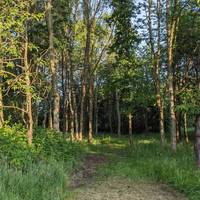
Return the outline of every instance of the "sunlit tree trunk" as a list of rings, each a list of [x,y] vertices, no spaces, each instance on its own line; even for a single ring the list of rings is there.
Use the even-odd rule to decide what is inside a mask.
[[[91,143],[92,143],[93,135],[93,106],[94,98],[93,100],[94,96],[94,85],[93,78],[91,75],[90,79],[90,83],[89,94],[90,94],[89,99],[89,129],[88,142]]]
[[[69,95],[69,100],[70,114],[70,130],[71,140],[73,141],[75,139],[74,132],[74,109],[72,99],[73,98],[72,95],[72,91],[70,88]]]
[[[88,142],[91,143],[93,138],[93,99],[94,95],[93,88],[94,81],[93,80],[92,66],[90,62],[91,42],[92,21],[90,18],[91,12],[91,4],[90,0],[84,0],[83,2],[84,18],[86,29],[86,37],[85,46],[84,65],[82,85],[82,100],[81,104],[82,104],[81,112],[83,112],[83,108],[85,100],[86,90],[86,80],[89,84],[89,108],[88,112],[89,116],[89,125]],[[81,123],[84,123],[83,114],[83,113],[81,115]],[[81,125],[82,127],[84,126],[82,125]]]
[[[49,35],[49,42],[50,60],[51,79],[51,96],[53,99],[53,129],[57,131],[59,131],[59,117],[60,101],[60,97],[57,91],[57,86],[56,88],[57,80],[57,75],[56,58],[54,45],[53,38],[53,28],[52,9],[52,0],[48,0],[47,5],[47,16]]]
[[[176,12],[177,12],[177,7],[179,3],[179,0],[175,1],[172,5],[169,0],[167,0],[166,3],[166,13],[167,33],[167,42],[168,70],[168,83],[169,95],[170,115],[171,134],[172,142],[172,150],[175,151],[176,151],[177,142],[176,131],[176,123],[175,104],[175,95],[174,82],[173,63],[174,51],[174,47],[176,40],[176,34],[179,20]],[[173,9],[173,14],[172,11],[172,7]]]
[[[1,128],[4,122],[4,118],[3,107],[3,99],[2,84],[2,77],[0,77],[0,126]],[[0,62],[0,70],[3,66],[2,65],[1,59]]]
[[[133,143],[133,139],[132,132],[133,131],[132,124],[132,119],[133,117],[131,113],[128,114],[129,128],[129,143],[132,144]]]
[[[160,138],[161,144],[163,144],[165,139],[164,122],[164,112],[163,101],[161,96],[161,92],[160,85],[161,85],[160,81],[160,77],[161,59],[161,47],[160,43],[161,37],[161,1],[159,0],[157,0],[156,12],[157,20],[157,52],[155,51],[153,35],[152,26],[152,0],[148,0],[148,22],[149,36],[151,51],[152,55],[153,67],[153,76],[156,94],[156,103],[158,108],[159,114],[159,120]]]
[[[24,70],[25,76],[26,88],[25,92],[26,96],[26,103],[27,119],[28,117],[27,122],[28,127],[27,134],[27,140],[29,145],[33,144],[32,143],[33,133],[33,124],[32,107],[32,99],[31,86],[31,82],[30,78],[31,74],[30,67],[28,63],[28,40],[27,31],[25,34],[24,55]]]
[[[2,85],[3,79],[2,81],[2,76],[0,76],[0,126],[1,128],[4,122],[4,118],[3,107],[3,96]],[[1,58],[0,59],[0,72],[3,68],[3,62]],[[2,44],[2,39],[0,35],[0,49]]]

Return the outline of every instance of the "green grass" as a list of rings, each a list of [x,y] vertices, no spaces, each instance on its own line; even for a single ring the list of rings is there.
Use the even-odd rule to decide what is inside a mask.
[[[64,136],[49,130],[40,129],[36,129],[34,133],[34,138],[32,147],[29,147],[26,142],[25,131],[20,125],[16,125],[12,127],[6,126],[0,129],[0,195],[0,199],[5,200],[65,200],[72,195],[69,189],[69,174],[73,169],[82,159],[85,153],[85,147],[77,143],[72,143]]]
[[[109,144],[103,146],[96,147],[92,147],[92,149],[96,148],[101,152],[110,152],[114,153],[112,158],[112,162],[106,166],[101,169],[101,176],[120,176],[128,178],[134,181],[152,181],[165,183],[183,193],[191,200],[199,200],[200,196],[200,170],[196,169],[194,154],[193,145],[179,144],[176,155],[171,151],[169,143],[162,147],[161,147],[159,142],[158,137],[150,136],[140,136],[135,138],[134,146],[130,147],[127,142],[127,139],[123,138],[120,140],[116,138],[112,139],[106,139],[110,140]]]
[[[65,168],[64,163],[59,162],[55,162],[55,159],[46,163],[40,163],[29,165],[26,169],[26,173],[22,170],[17,169],[13,169],[7,166],[6,163],[1,163],[0,172],[0,199],[5,200],[52,200],[58,200],[65,199],[70,196],[70,192],[67,188],[68,182],[68,174]]]
[[[7,200],[67,200],[72,194],[69,188],[69,175],[73,168],[80,164],[83,157],[87,154],[106,154],[111,161],[99,170],[99,178],[111,176],[118,176],[125,177],[134,181],[152,181],[165,183],[185,194],[191,200],[199,200],[200,194],[200,171],[196,168],[194,156],[193,144],[179,144],[176,155],[171,151],[170,144],[166,143],[164,147],[160,146],[158,135],[140,136],[134,137],[134,144],[130,148],[127,137],[104,136],[97,137],[92,145],[88,145],[85,141],[83,144],[73,143],[67,140],[66,136],[48,130],[40,129],[35,130],[34,137],[33,146],[29,147],[26,142],[25,131],[21,126],[17,125],[12,127],[6,126],[0,129],[0,199]]]

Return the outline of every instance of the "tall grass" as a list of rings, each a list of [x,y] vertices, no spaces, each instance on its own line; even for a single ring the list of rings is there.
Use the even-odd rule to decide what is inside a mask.
[[[80,161],[84,154],[84,149],[82,145],[68,141],[64,135],[49,130],[39,129],[35,130],[33,144],[30,148],[26,143],[25,131],[20,125],[16,125],[12,127],[6,126],[0,129],[0,200],[66,200],[71,194],[68,187],[69,185],[69,175],[75,165]]]
[[[67,189],[68,181],[68,174],[65,167],[64,163],[52,160],[47,163],[41,163],[33,164],[28,166],[25,171],[19,169],[15,169],[11,168],[5,163],[1,162],[0,171],[0,199],[5,200],[63,200],[67,198],[70,194],[69,190]]]

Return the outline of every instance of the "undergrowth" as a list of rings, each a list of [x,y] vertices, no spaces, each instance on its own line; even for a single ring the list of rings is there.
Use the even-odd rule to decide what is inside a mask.
[[[0,199],[5,200],[63,200],[70,196],[71,194],[68,188],[69,182],[69,174],[75,165],[80,161],[84,154],[84,147],[77,143],[71,143],[65,136],[60,133],[56,133],[50,130],[46,130],[38,128],[34,132],[33,146],[29,147],[26,140],[25,130],[21,125],[9,126],[7,125],[0,129]]]

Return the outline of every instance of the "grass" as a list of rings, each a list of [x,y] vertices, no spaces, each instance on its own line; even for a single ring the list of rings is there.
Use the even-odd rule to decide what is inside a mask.
[[[200,170],[196,169],[194,154],[193,145],[179,144],[176,155],[171,151],[169,143],[165,144],[165,146],[161,148],[158,138],[153,136],[139,136],[135,138],[134,146],[130,147],[127,142],[127,139],[123,138],[119,140],[118,138],[111,139],[107,138],[107,141],[110,140],[109,144],[102,146],[97,147],[92,147],[92,149],[95,148],[99,149],[99,152],[115,152],[118,148],[117,152],[113,155],[111,163],[101,169],[101,176],[120,176],[125,177],[134,181],[143,181],[145,182],[150,181],[166,183],[172,187],[183,193],[191,200],[199,200],[200,194]]]
[[[166,183],[172,187],[183,193],[191,200],[199,200],[200,192],[200,171],[196,168],[192,143],[187,145],[185,144],[179,144],[176,154],[172,153],[168,142],[162,148],[160,145],[158,135],[140,136],[134,137],[134,144],[130,148],[127,137],[103,136],[97,137],[92,145],[75,143],[70,142],[63,136],[48,130],[39,129],[35,130],[33,145],[30,149],[26,144],[24,135],[24,131],[21,127],[16,126],[12,127],[5,127],[0,130],[0,195],[0,199],[9,200],[67,200],[72,194],[69,188],[69,174],[73,169],[82,159],[87,154],[106,154],[111,161],[101,168],[98,178],[111,177],[125,177],[136,182],[141,181],[147,182],[150,181]]]
[[[85,147],[77,143],[72,143],[64,136],[58,133],[53,132],[49,130],[40,129],[36,129],[34,133],[34,140],[31,148],[27,144],[24,129],[17,125],[12,127],[6,126],[0,129],[0,195],[0,199],[5,200],[65,200],[71,196],[72,194],[69,188],[69,174],[73,169],[82,159],[85,153]]]
[[[47,163],[41,163],[29,165],[26,169],[26,173],[22,170],[17,169],[13,169],[7,166],[6,163],[1,163],[0,172],[0,176],[1,180],[0,185],[0,199],[7,200],[50,200],[50,199],[54,200],[58,200],[65,199],[70,196],[70,192],[67,189],[68,182],[68,178],[64,163],[59,162],[55,162],[55,160],[52,160]]]

